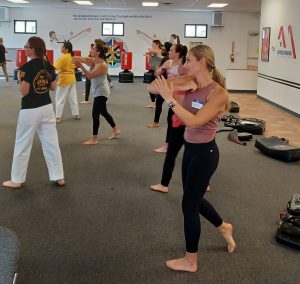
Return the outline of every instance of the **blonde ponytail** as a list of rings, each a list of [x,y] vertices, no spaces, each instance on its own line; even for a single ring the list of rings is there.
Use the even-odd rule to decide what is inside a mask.
[[[223,76],[219,71],[217,68],[213,68],[215,69],[212,69],[212,79],[218,83],[219,85],[225,89],[226,89],[226,85],[225,80]]]
[[[226,85],[225,80],[223,76],[218,70],[219,69],[215,68],[212,71],[212,79],[216,82],[223,88],[226,90]],[[228,99],[225,106],[225,112],[228,112],[230,107],[230,103]]]

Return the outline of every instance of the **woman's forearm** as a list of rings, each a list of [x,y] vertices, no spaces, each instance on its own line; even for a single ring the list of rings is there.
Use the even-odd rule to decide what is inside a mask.
[[[79,66],[82,71],[84,74],[86,78],[91,79],[92,79],[91,72],[89,72],[80,62]]]
[[[24,81],[21,81],[20,85],[19,90],[22,96],[27,96],[29,94],[30,88],[30,84]]]
[[[197,89],[197,84],[193,81],[192,77],[184,76],[179,76],[177,77],[167,79],[167,82],[170,87],[171,82],[172,83],[174,88],[174,91],[186,91],[193,90]],[[147,89],[148,89],[149,92],[155,94],[159,94],[159,92],[155,83],[155,80],[149,84]]]
[[[91,66],[94,62],[92,58],[90,57],[81,57],[80,60],[81,58],[81,62],[89,66]]]

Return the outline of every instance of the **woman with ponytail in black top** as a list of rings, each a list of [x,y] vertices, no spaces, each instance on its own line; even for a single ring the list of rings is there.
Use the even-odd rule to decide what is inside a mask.
[[[11,180],[5,181],[2,186],[17,189],[21,188],[26,179],[27,169],[34,136],[36,131],[41,142],[44,155],[47,164],[50,180],[61,186],[65,185],[62,160],[59,145],[54,112],[49,92],[56,89],[56,79],[55,68],[49,62],[45,60],[46,56],[46,47],[44,41],[38,37],[31,37],[24,47],[26,51],[26,55],[32,59],[20,68],[20,92],[23,97],[17,125],[16,137],[12,167],[11,176]]]

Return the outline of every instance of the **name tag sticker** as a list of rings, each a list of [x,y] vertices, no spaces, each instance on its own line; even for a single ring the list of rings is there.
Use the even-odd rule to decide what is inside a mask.
[[[203,104],[200,100],[193,99],[192,102],[192,107],[197,109],[201,109],[204,105]]]

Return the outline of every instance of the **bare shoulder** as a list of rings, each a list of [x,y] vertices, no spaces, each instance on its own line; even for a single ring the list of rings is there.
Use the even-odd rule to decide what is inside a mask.
[[[218,84],[210,91],[210,92],[208,96],[208,99],[213,98],[217,98],[221,100],[226,100],[226,102],[229,98],[229,95],[227,91],[222,87]]]
[[[164,65],[164,67],[168,69],[171,68],[172,64],[172,59],[168,59],[163,65]]]
[[[99,68],[107,68],[107,64],[103,59],[103,61],[96,63],[95,62],[95,66],[97,66]]]

